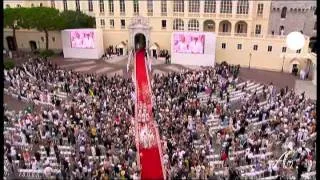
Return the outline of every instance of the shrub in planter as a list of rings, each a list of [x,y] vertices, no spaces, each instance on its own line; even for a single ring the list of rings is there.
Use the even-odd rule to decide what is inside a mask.
[[[15,63],[12,59],[8,59],[4,61],[4,68],[8,70],[13,69],[15,67]]]
[[[45,51],[41,51],[40,54],[41,57],[45,58],[53,56],[55,54],[54,51],[50,50],[43,50]]]

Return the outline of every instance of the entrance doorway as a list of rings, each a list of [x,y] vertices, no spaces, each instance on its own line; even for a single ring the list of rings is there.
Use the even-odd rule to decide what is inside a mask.
[[[6,37],[8,48],[10,51],[15,51],[17,49],[15,43],[14,42],[14,38],[11,36],[7,36],[9,37]]]
[[[292,74],[296,76],[298,75],[298,64],[292,64]]]
[[[136,50],[145,49],[146,45],[146,38],[143,34],[139,33],[135,35],[134,40],[135,48]]]
[[[119,51],[120,55],[123,55],[123,48],[119,48]]]
[[[37,49],[37,45],[35,41],[29,41],[30,46],[31,50],[32,51],[38,50]]]

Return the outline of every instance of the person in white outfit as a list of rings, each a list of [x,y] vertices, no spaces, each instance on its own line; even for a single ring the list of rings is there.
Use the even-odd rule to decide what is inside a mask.
[[[190,43],[189,44],[189,48],[191,51],[191,53],[198,54],[203,53],[203,46],[201,42],[198,37],[192,37],[192,39]]]
[[[176,46],[176,52],[185,53],[189,52],[188,44],[187,43],[185,39],[185,37],[186,36],[182,35],[181,34],[180,39]]]
[[[89,33],[84,35],[86,36],[83,41],[84,48],[93,48],[94,44],[93,39],[93,34],[91,34]]]

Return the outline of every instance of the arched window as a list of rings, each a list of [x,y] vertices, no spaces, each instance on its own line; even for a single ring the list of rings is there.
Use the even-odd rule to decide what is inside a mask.
[[[39,6],[42,7],[43,5],[41,2]]]
[[[31,7],[34,7],[34,4],[32,2]]]
[[[317,8],[315,8],[314,15],[317,15]]]
[[[7,3],[6,8],[10,8],[10,4],[9,6]]]
[[[232,0],[221,0],[221,4],[220,13],[230,13],[231,15],[232,11]]]
[[[287,8],[288,7],[283,7],[281,13],[281,18],[286,18]]]
[[[174,19],[173,24],[173,30],[180,30],[180,31],[184,30],[184,21],[181,19]]]
[[[204,7],[204,13],[215,13],[216,9],[216,1],[214,0],[205,0]]]
[[[223,20],[225,21],[221,21],[219,25],[219,32],[227,33],[228,31],[228,33],[231,32],[231,23],[227,20]]]
[[[247,33],[247,23],[243,21],[240,21],[236,23],[236,33]]]
[[[317,22],[315,22],[314,26],[314,30],[317,30]]]
[[[215,30],[215,22],[212,20],[205,20],[203,24],[203,31],[208,32],[214,32]]]
[[[200,11],[200,0],[189,0],[189,12],[192,13],[199,13]]]
[[[198,20],[194,19],[190,19],[192,20],[189,20],[188,25],[188,30],[191,31],[199,31],[199,24]]]
[[[249,6],[249,4],[248,0],[238,0],[237,5],[237,14],[248,14]]]
[[[19,4],[17,4],[17,7],[20,8],[22,6]]]

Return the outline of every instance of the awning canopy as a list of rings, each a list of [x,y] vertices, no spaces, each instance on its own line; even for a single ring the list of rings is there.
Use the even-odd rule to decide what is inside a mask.
[[[122,41],[122,42],[117,45],[116,48],[125,48],[126,47],[126,43]]]
[[[151,47],[150,48],[151,50],[155,50],[159,49],[159,45],[157,43],[153,43]]]

